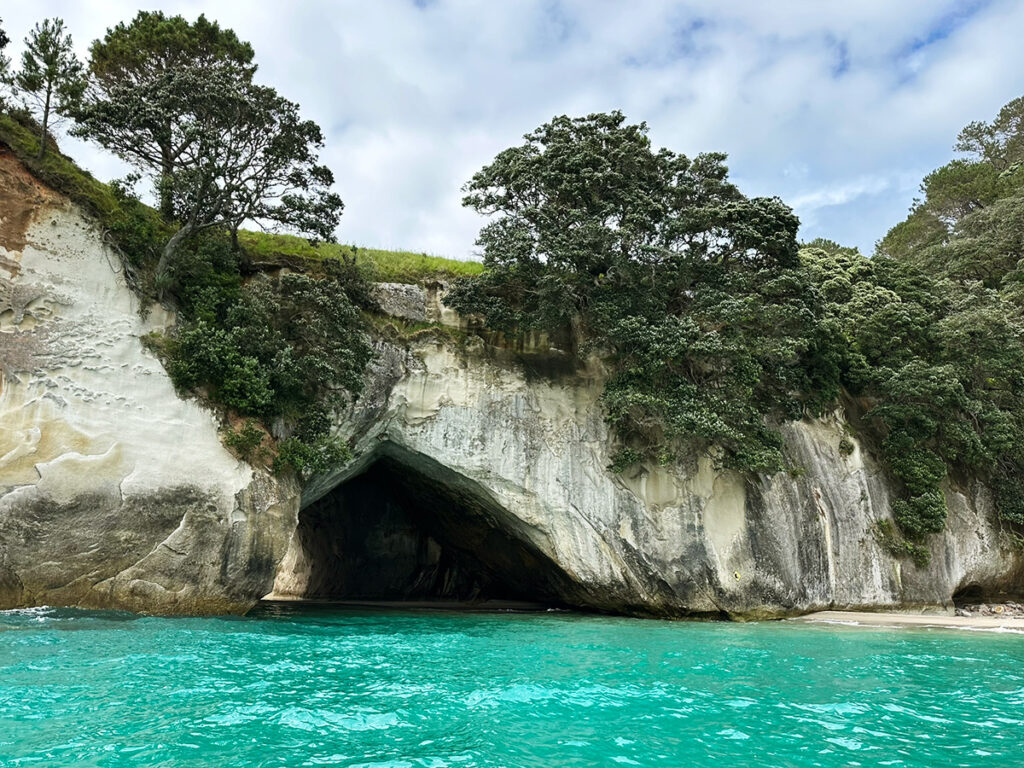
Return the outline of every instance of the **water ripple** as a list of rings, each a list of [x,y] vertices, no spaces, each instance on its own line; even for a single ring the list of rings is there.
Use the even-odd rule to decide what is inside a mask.
[[[40,608],[0,613],[0,766],[320,766],[556,766],[631,765],[656,766],[892,766],[1013,765],[1018,758],[1024,701],[1024,643],[1012,635],[879,630],[776,624],[680,624],[552,614],[520,615],[281,612],[248,618],[158,619],[112,613]]]

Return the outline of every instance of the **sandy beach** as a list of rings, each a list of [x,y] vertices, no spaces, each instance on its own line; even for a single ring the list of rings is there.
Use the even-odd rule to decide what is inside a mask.
[[[977,616],[963,616],[932,614],[912,614],[848,611],[821,611],[796,618],[792,621],[808,623],[833,623],[877,627],[911,627],[995,630],[1004,629],[1024,632],[1024,618],[1019,617]]]

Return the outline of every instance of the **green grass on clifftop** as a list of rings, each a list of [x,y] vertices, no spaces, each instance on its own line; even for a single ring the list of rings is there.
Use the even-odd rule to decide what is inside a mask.
[[[47,186],[65,195],[94,217],[102,227],[104,241],[119,248],[129,278],[136,289],[146,292],[143,286],[151,283],[148,278],[161,247],[172,232],[156,211],[135,199],[118,193],[115,187],[101,182],[61,153],[54,143],[50,143],[42,160],[38,159],[38,137],[34,128],[25,117],[9,114],[0,114],[0,145],[7,146],[23,166]]]
[[[484,269],[480,262],[449,259],[423,253],[383,250],[331,243],[319,243],[314,246],[307,239],[292,235],[244,231],[239,233],[239,241],[246,253],[256,262],[271,262],[295,259],[315,260],[332,259],[356,259],[356,263],[362,268],[367,279],[383,282],[417,283],[433,279],[447,279],[478,274]]]

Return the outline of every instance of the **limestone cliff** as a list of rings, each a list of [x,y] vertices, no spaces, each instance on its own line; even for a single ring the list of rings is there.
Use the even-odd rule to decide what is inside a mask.
[[[9,155],[0,154],[0,547],[0,608],[42,604],[124,608],[158,613],[244,611],[266,590],[296,522],[297,491],[233,458],[221,444],[214,416],[195,402],[178,398],[159,361],[144,349],[139,337],[169,320],[157,310],[141,321],[138,301],[124,281],[117,256],[105,247],[99,231],[74,207],[38,183]]]
[[[355,461],[302,488],[237,461],[220,443],[215,414],[176,394],[160,364],[141,344],[139,336],[172,320],[153,311],[145,322],[99,232],[72,206],[34,181],[8,156],[0,160],[0,608],[38,604],[116,607],[159,613],[242,612],[268,592],[284,597],[517,597],[637,615],[776,615],[830,607],[944,605],[965,588],[993,594],[1022,592],[1020,556],[995,519],[985,490],[973,484],[945,489],[950,512],[947,531],[931,540],[932,564],[924,570],[889,556],[876,540],[876,522],[890,518],[890,485],[856,440],[851,454],[839,450],[845,431],[841,415],[786,427],[787,451],[801,472],[756,480],[714,471],[707,458],[674,468],[646,467],[619,476],[607,470],[614,445],[600,410],[601,370],[578,367],[544,349],[518,354],[472,336],[460,344],[440,334],[404,342],[380,340],[363,397],[337,420],[337,431],[354,446]],[[379,286],[383,307],[409,320],[459,323],[432,288]]]

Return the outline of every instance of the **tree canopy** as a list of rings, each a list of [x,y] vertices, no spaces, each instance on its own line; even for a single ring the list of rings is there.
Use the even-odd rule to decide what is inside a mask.
[[[3,29],[2,24],[2,19],[0,19],[0,76],[4,75],[9,64],[9,60],[4,56],[2,52],[10,42],[9,38]]]
[[[133,165],[160,171],[157,181],[161,212],[166,220],[174,218],[172,180],[182,161],[182,156],[195,144],[194,115],[180,89],[179,74],[192,73],[186,79],[200,79],[203,72],[230,64],[242,81],[249,81],[256,69],[252,46],[238,39],[237,35],[200,15],[193,23],[180,16],[167,16],[161,12],[140,11],[129,24],[121,23],[109,29],[103,39],[94,41],[90,49],[91,86],[83,109],[78,116],[77,133],[102,145]]]
[[[680,443],[713,451],[723,466],[752,471],[776,471],[784,465],[779,434],[768,421],[799,417],[807,407],[816,410],[821,392],[834,397],[835,385],[824,384],[816,351],[826,341],[815,331],[816,299],[798,270],[797,217],[778,198],[746,198],[728,179],[723,154],[702,154],[692,159],[665,149],[652,149],[645,124],[628,125],[620,112],[576,118],[558,117],[526,136],[524,144],[503,151],[468,183],[464,203],[494,218],[479,233],[486,273],[457,285],[445,301],[464,313],[482,315],[490,326],[510,332],[532,330],[568,333],[574,344],[603,351],[615,367],[603,395],[609,418],[623,442],[620,464],[650,452],[671,461]]]
[[[76,109],[85,86],[84,70],[74,53],[72,39],[65,29],[62,19],[47,19],[36,25],[26,38],[20,69],[14,76],[14,83],[18,93],[22,95],[27,105],[32,105],[40,126],[38,157],[42,158],[45,154],[48,130],[52,125],[54,115],[69,115]]]
[[[445,301],[506,334],[538,329],[561,336],[574,351],[600,354],[610,372],[602,395],[607,419],[622,447],[612,466],[619,471],[638,461],[672,462],[695,451],[713,456],[720,466],[751,473],[800,470],[788,459],[778,426],[788,420],[842,406],[861,438],[897,483],[892,511],[900,532],[884,537],[895,552],[926,561],[925,537],[942,530],[946,520],[945,484],[970,476],[987,482],[1003,520],[1024,525],[1024,275],[1024,205],[1020,150],[1022,100],[1015,100],[991,123],[973,123],[962,132],[956,148],[969,154],[928,175],[910,216],[883,239],[873,260],[825,239],[797,248],[797,217],[776,198],[747,198],[729,182],[722,154],[688,157],[650,147],[644,124],[628,125],[621,113],[556,118],[525,137],[525,143],[501,152],[467,184],[464,203],[492,218],[479,233],[486,271],[457,285]]]
[[[165,86],[189,104],[194,120],[191,127],[192,143],[178,159],[179,167],[170,183],[171,196],[182,225],[165,247],[157,272],[163,275],[179,242],[197,232],[216,226],[227,228],[233,237],[243,222],[249,220],[299,231],[319,239],[332,240],[343,208],[340,197],[329,190],[334,178],[329,168],[318,163],[317,154],[323,143],[321,131],[314,122],[300,119],[299,106],[279,96],[273,89],[252,83],[232,65],[205,70],[183,69],[171,75]]]
[[[193,25],[180,18],[142,12],[131,24],[115,27],[93,45],[91,67],[95,83],[78,115],[78,134],[96,140],[146,172],[158,187],[164,217],[178,226],[164,247],[157,269],[158,288],[166,296],[172,258],[185,240],[209,228],[224,227],[234,236],[244,221],[295,231],[319,239],[332,240],[343,206],[339,196],[330,191],[334,174],[317,160],[324,139],[318,125],[300,117],[299,107],[270,88],[254,83],[253,50],[233,33],[201,17]]]

